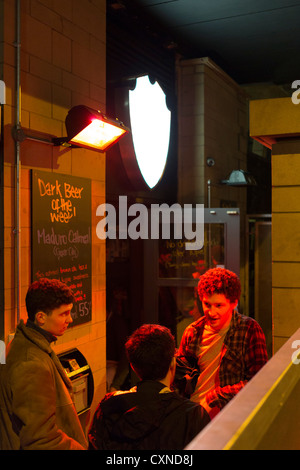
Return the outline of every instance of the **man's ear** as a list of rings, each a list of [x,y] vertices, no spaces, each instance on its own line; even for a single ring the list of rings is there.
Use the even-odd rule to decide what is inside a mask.
[[[46,314],[45,312],[44,312],[41,311],[37,312],[35,317],[35,321],[38,325],[38,326],[42,327],[43,326],[45,322],[45,318]]]

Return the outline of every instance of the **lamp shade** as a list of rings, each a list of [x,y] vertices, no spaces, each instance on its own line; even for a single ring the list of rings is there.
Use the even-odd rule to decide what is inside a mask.
[[[254,178],[250,173],[243,170],[233,170],[230,174],[228,178],[228,179],[220,181],[222,182],[220,183],[225,184],[229,186],[249,186],[256,185],[256,182]]]
[[[122,122],[115,120],[109,118],[99,111],[90,108],[83,105],[79,105],[74,107],[69,111],[65,121],[68,142],[77,146],[91,149],[95,149],[104,152],[121,139],[124,135],[128,133],[129,129],[124,126]]]

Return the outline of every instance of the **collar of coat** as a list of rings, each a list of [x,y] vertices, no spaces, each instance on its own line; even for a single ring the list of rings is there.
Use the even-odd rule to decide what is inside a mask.
[[[57,338],[49,332],[41,328],[33,322],[32,321],[28,319],[26,325],[27,328],[31,328],[37,331],[45,337],[49,343],[51,343],[57,340]]]
[[[54,363],[57,370],[63,380],[69,390],[70,394],[72,390],[72,384],[65,371],[59,359],[53,350],[48,340],[38,331],[36,329],[30,328],[25,325],[23,320],[20,320],[20,322],[17,326],[16,331],[16,335],[21,334],[38,347],[49,355]]]
[[[16,335],[20,334],[40,348],[40,349],[49,354],[52,352],[52,347],[51,349],[50,342],[45,338],[46,337],[42,334],[36,329],[26,326],[23,320],[20,320],[20,322],[17,326],[16,331]]]

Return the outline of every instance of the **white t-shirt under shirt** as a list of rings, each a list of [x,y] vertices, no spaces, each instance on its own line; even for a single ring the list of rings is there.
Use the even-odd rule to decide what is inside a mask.
[[[198,365],[201,372],[200,374],[194,391],[190,398],[193,401],[199,403],[203,400],[209,391],[215,388],[215,383],[220,364],[221,351],[225,336],[229,328],[229,325],[217,332],[212,329],[209,325],[205,325],[204,328],[198,361]]]

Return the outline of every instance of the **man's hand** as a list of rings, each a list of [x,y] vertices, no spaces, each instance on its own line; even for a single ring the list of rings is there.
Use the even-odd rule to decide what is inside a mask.
[[[201,406],[206,410],[209,415],[211,419],[219,412],[219,408],[215,406],[216,407],[211,408],[209,404],[207,402],[205,397],[200,403]]]

